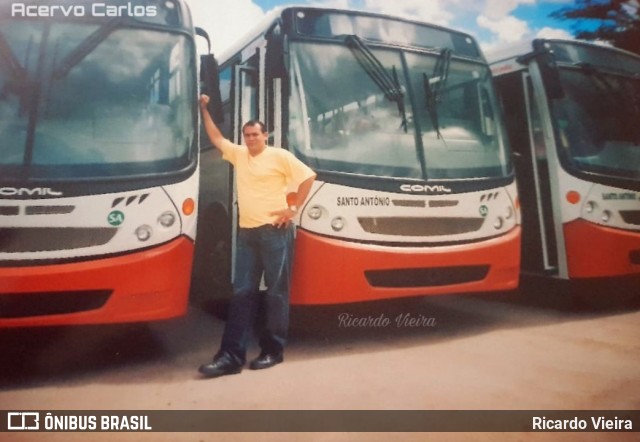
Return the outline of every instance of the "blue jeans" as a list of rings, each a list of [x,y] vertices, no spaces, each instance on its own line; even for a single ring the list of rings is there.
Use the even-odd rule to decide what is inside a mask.
[[[270,225],[265,225],[255,228],[239,228],[236,247],[235,281],[227,321],[223,335],[220,350],[229,354],[239,363],[245,363],[247,343],[252,331],[258,311],[264,312],[259,344],[263,353],[276,354],[282,353],[286,342],[289,324],[289,288],[293,256],[294,225],[280,228]],[[259,293],[260,280],[264,270],[267,294]]]

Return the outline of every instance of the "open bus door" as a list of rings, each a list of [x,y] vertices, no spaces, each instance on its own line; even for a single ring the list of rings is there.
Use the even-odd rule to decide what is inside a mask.
[[[507,119],[506,123],[514,158],[514,163],[518,180],[518,191],[521,203],[523,231],[522,236],[523,251],[522,258],[522,269],[524,274],[547,275],[558,274],[558,253],[552,202],[550,171],[548,162],[549,150],[554,148],[552,129],[544,127],[539,100],[535,94],[530,75],[527,70],[521,70],[495,78],[501,92],[505,114],[513,117]]]
[[[247,121],[259,118],[258,62],[258,53],[244,63],[235,66],[234,72],[233,85],[234,103],[236,103],[233,110],[233,142],[237,144],[242,144],[242,125]],[[235,277],[236,244],[238,212],[237,189],[235,185],[234,173],[232,168],[229,178],[229,185],[232,190],[230,198],[231,240],[231,276],[230,281],[233,282]]]

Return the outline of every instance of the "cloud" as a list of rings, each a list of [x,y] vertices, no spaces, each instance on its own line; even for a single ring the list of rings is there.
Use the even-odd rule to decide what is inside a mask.
[[[310,7],[311,6],[324,7],[338,9],[346,9],[353,8],[352,2],[349,0],[316,0],[309,2]]]
[[[210,37],[214,54],[218,54],[224,51],[241,38],[264,16],[265,12],[257,4],[250,0],[188,0],[194,22],[194,24],[206,30]]]
[[[570,33],[563,29],[554,28],[546,27],[541,28],[543,29],[538,30],[536,34],[536,38],[560,39],[573,39],[574,37]]]
[[[477,24],[482,28],[487,29],[497,35],[497,43],[507,43],[516,42],[523,39],[523,38],[531,33],[527,23],[524,21],[509,15],[499,19],[492,19],[484,15],[480,15],[477,19]]]
[[[450,6],[462,5],[460,0],[404,0],[400,1],[378,0],[364,0],[364,6],[367,11],[377,12],[407,18],[414,20],[427,22],[443,26],[448,26],[454,18],[454,14],[446,9]]]
[[[521,4],[527,4],[531,5],[536,3],[536,0],[486,0],[486,2],[483,10],[483,14],[487,19],[497,21],[505,18]]]

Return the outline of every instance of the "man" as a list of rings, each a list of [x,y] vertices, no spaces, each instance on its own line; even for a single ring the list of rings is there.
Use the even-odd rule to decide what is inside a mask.
[[[245,123],[242,130],[246,146],[236,145],[224,137],[213,121],[207,109],[209,97],[204,95],[199,99],[204,127],[212,143],[234,167],[238,194],[239,226],[237,237],[235,279],[228,317],[220,347],[212,362],[201,366],[199,370],[205,377],[216,377],[240,372],[246,361],[246,350],[258,305],[263,302],[264,327],[260,335],[261,354],[249,364],[251,369],[262,369],[271,367],[283,361],[283,352],[288,330],[289,314],[289,286],[293,253],[293,226],[290,221],[304,203],[315,179],[316,174],[287,150],[266,146],[267,132],[263,123],[253,120]],[[287,205],[287,187],[297,187],[295,204]],[[264,299],[259,299],[259,285],[263,270],[267,289]]]

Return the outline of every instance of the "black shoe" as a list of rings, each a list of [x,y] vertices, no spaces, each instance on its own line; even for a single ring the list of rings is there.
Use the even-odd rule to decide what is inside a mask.
[[[215,356],[212,362],[207,364],[201,365],[199,368],[199,372],[206,377],[210,378],[240,373],[242,369],[243,364],[234,361],[230,355],[226,353],[222,353]]]
[[[264,369],[269,368],[280,363],[284,360],[282,353],[277,354],[261,353],[260,356],[253,360],[250,364],[250,369],[255,370]]]

